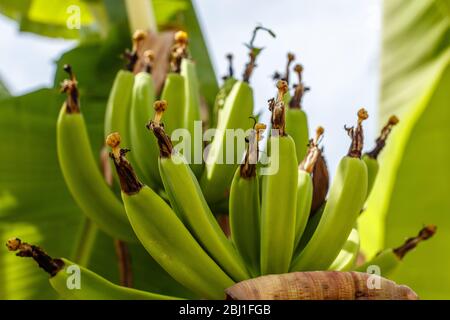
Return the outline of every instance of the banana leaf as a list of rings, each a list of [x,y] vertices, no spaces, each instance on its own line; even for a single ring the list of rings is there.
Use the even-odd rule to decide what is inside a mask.
[[[419,294],[420,298],[443,299],[450,299],[450,198],[448,194],[450,189],[450,167],[448,163],[450,152],[448,145],[450,138],[450,110],[449,106],[450,96],[450,0],[426,0],[420,1],[398,0],[384,0],[381,89],[379,116],[380,127],[392,113],[400,117],[400,124],[394,129],[380,158],[380,171],[367,205],[367,210],[360,218],[361,247],[367,258],[371,257],[378,251],[385,247],[395,247],[402,243],[405,237],[415,235],[423,224],[436,224],[439,230],[434,238],[422,244],[412,253],[406,256],[400,268],[393,276],[393,280],[408,285]]]

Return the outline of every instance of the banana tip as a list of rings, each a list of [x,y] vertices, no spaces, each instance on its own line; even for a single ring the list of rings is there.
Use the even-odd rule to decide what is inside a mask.
[[[9,251],[17,251],[20,247],[21,243],[22,243],[20,239],[15,237],[16,238],[11,238],[7,240],[6,245]]]
[[[121,140],[120,134],[118,132],[114,132],[110,134],[109,134],[106,139],[106,143],[109,147],[113,148],[117,148],[120,144]]]

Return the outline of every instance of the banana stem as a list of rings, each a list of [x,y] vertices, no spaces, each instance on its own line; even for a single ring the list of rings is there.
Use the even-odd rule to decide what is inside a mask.
[[[117,133],[111,133],[106,140],[106,144],[111,147],[112,151],[109,155],[111,159],[115,160],[113,161],[118,174],[120,182],[121,190],[125,193],[129,195],[135,194],[139,192],[143,185],[139,180],[136,175],[131,165],[125,157],[126,153],[130,151],[129,149],[120,149],[120,135]]]
[[[272,114],[271,118],[272,128],[278,131],[278,136],[286,136],[285,125],[286,124],[285,117],[285,108],[283,100],[284,96],[288,90],[288,86],[287,82],[283,80],[279,80],[277,83],[278,94],[276,100],[273,99],[269,100],[269,109]]]
[[[257,26],[253,31],[251,40],[250,40],[249,44],[245,45],[250,49],[249,56],[250,60],[249,61],[245,66],[245,67],[243,75],[243,81],[247,83],[248,83],[251,76],[255,67],[256,67],[256,60],[263,48],[259,48],[254,46],[254,42],[256,38],[256,36],[259,30],[265,31],[269,33],[272,37],[275,37],[275,34],[269,29],[262,26]]]
[[[160,151],[160,158],[170,158],[173,150],[173,145],[171,140],[169,136],[165,132],[163,123],[161,121],[163,114],[167,108],[167,103],[165,100],[155,101],[154,105],[155,113],[154,118],[147,123],[146,127],[153,132],[157,140]]]
[[[133,276],[131,264],[131,260],[129,251],[128,247],[126,243],[120,240],[116,239],[114,242],[116,253],[118,260],[119,271],[120,279],[120,285],[131,288],[133,287]]]
[[[392,129],[399,121],[399,119],[394,115],[389,118],[389,119],[386,125],[382,128],[380,136],[376,139],[376,144],[373,150],[369,152],[366,153],[368,156],[376,160],[379,154],[383,149],[385,147],[386,141]]]
[[[225,80],[229,78],[233,78],[234,76],[233,59],[233,55],[230,53],[229,52],[226,56],[226,58],[228,62],[228,75],[224,77],[224,81]]]
[[[182,60],[189,57],[188,52],[188,34],[183,31],[177,31],[174,36],[174,44],[171,49],[170,58],[170,67],[172,72],[177,73],[181,73],[181,64]]]
[[[300,169],[305,171],[309,173],[310,174],[313,172],[315,165],[320,155],[319,143],[324,132],[324,128],[320,126],[316,129],[316,135],[314,139],[310,140],[310,144],[307,155],[300,165]]]
[[[60,259],[53,259],[43,250],[40,247],[23,242],[18,238],[12,238],[7,241],[6,245],[9,251],[18,251],[15,256],[24,257],[29,257],[33,258],[36,262],[40,268],[41,268],[53,277],[64,267],[64,262]]]
[[[77,81],[72,69],[69,64],[65,64],[63,68],[65,72],[67,72],[69,76],[69,79],[65,79],[61,84],[61,90],[59,91],[66,93],[67,95],[66,99],[65,104],[66,113],[70,114],[71,113],[80,113],[79,102],[79,92],[77,86]]]
[[[394,254],[401,260],[403,259],[406,254],[417,246],[420,242],[428,239],[432,237],[435,233],[437,229],[438,228],[434,225],[428,225],[421,229],[417,236],[416,237],[412,237],[406,240],[404,244],[397,248],[393,250]]]
[[[246,139],[248,143],[247,150],[244,161],[240,167],[240,174],[242,178],[248,179],[252,178],[256,176],[256,166],[258,161],[259,149],[259,141],[263,138],[262,135],[265,129],[266,129],[266,125],[261,123],[255,123],[254,127],[249,137]]]
[[[295,85],[294,90],[294,94],[292,98],[289,103],[289,107],[291,108],[298,109],[302,109],[301,103],[305,92],[309,91],[310,89],[309,87],[305,87],[302,81],[302,77],[303,67],[301,64],[296,64],[293,70],[297,73],[298,77],[298,84]]]
[[[349,127],[343,126],[349,136],[352,140],[347,156],[361,159],[361,155],[363,147],[364,137],[363,133],[362,122],[368,118],[368,112],[362,107],[358,112],[358,120],[356,128],[352,127],[347,128]]]

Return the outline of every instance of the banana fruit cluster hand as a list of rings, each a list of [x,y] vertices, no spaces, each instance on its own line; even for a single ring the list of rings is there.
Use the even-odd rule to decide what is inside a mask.
[[[121,192],[121,201],[104,181],[92,151],[80,106],[76,79],[70,67],[65,66],[70,78],[61,85],[67,97],[61,109],[57,124],[57,151],[62,173],[71,194],[82,211],[102,230],[114,238],[128,242],[139,241],[152,257],[179,283],[202,298],[224,299],[226,289],[238,282],[263,275],[302,271],[368,271],[373,264],[379,267],[385,276],[397,268],[403,256],[420,242],[432,236],[437,228],[429,225],[399,248],[386,250],[362,266],[356,266],[359,253],[360,232],[356,221],[361,212],[376,177],[379,165],[377,158],[398,118],[392,116],[382,130],[373,150],[363,155],[363,121],[369,117],[364,109],[359,109],[357,126],[345,129],[352,140],[348,153],[340,162],[328,193],[329,179],[321,145],[324,129],[318,126],[314,138],[308,136],[308,121],[302,105],[302,97],[307,90],[302,81],[302,65],[293,66],[298,78],[293,95],[289,95],[289,70],[295,57],[289,53],[285,73],[277,83],[277,96],[269,101],[271,131],[267,144],[267,163],[261,164],[259,145],[266,125],[256,120],[252,129],[253,90],[249,82],[262,48],[255,47],[253,43],[258,30],[272,31],[260,26],[254,30],[252,39],[248,45],[250,61],[246,65],[242,80],[235,79],[231,62],[229,73],[216,98],[212,123],[216,125],[216,134],[205,150],[206,160],[203,166],[203,141],[200,108],[201,102],[199,81],[195,62],[189,57],[187,33],[176,32],[170,54],[170,69],[159,97],[154,86],[152,72],[156,59],[152,51],[143,51],[142,43],[146,33],[139,31],[133,35],[133,49],[126,54],[129,61],[127,69],[118,72],[108,100],[105,117],[105,135]],[[177,299],[173,297],[117,286],[91,271],[65,259],[53,259],[38,247],[23,243],[18,239],[11,239],[6,245],[20,256],[33,257],[40,266],[51,275],[50,283],[62,297],[70,299]],[[81,273],[81,290],[69,290],[66,285],[71,275],[66,270],[78,268]],[[214,215],[219,211],[228,211],[230,234],[225,234]],[[177,145],[178,129],[183,129],[190,137],[183,136],[182,142]],[[240,134],[229,136],[228,129],[240,130]],[[226,157],[229,153],[234,157],[230,163]]]

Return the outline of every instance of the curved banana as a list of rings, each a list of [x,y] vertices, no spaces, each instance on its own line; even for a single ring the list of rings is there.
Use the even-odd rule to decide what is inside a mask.
[[[233,77],[228,77],[230,78],[225,79],[216,96],[213,109],[213,115],[211,118],[211,128],[216,128],[220,122],[220,120],[222,112],[225,102],[231,91],[234,85],[238,80],[237,79]]]
[[[119,133],[111,133],[107,139],[107,143],[112,149],[110,155],[114,162],[120,181],[122,192],[122,197],[129,220],[139,240],[150,254],[174,279],[187,288],[205,298],[212,299],[224,299],[224,289],[234,283],[208,255],[164,200],[148,187],[143,185],[137,178],[132,167],[125,157],[127,150],[119,148],[120,138]]]
[[[109,281],[90,270],[64,258],[56,259],[50,257],[39,247],[23,242],[17,238],[13,238],[7,241],[7,246],[10,251],[19,251],[16,256],[27,257],[32,257],[38,264],[42,268],[50,275],[49,283],[62,298],[69,300],[167,300],[182,299],[134,289],[117,285]]]
[[[366,165],[368,169],[368,190],[367,197],[369,196],[375,181],[379,168],[379,164],[377,160],[379,154],[384,148],[388,137],[393,128],[400,120],[394,115],[389,118],[389,119],[386,125],[382,128],[380,136],[376,140],[376,145],[373,150],[364,154],[362,158]]]
[[[138,241],[129,223],[123,206],[106,183],[98,167],[98,163],[92,153],[86,126],[81,112],[80,114],[77,81],[70,66],[66,65],[65,70],[70,74],[70,79],[63,82],[62,90],[67,93],[67,98],[60,111],[57,123],[57,151],[59,162],[64,179],[68,188],[76,203],[88,217],[94,221],[99,228],[113,237],[126,241]]]
[[[262,26],[257,26],[253,31],[252,37],[249,44],[245,44],[249,50],[249,61],[245,67],[242,81],[236,81],[227,97],[218,117],[218,121],[216,133],[212,142],[205,151],[207,155],[205,169],[201,177],[200,182],[201,187],[206,199],[210,205],[222,204],[224,200],[228,198],[229,190],[235,171],[243,156],[246,148],[237,148],[238,141],[235,134],[239,134],[238,129],[245,131],[251,128],[248,118],[253,115],[253,91],[249,84],[250,78],[256,66],[256,61],[263,48],[258,48],[253,45],[258,31],[265,31],[275,38],[275,34],[270,30]],[[234,129],[233,141],[227,141],[227,129]],[[233,145],[233,151],[226,147],[226,145]],[[232,155],[231,164],[229,159]],[[244,131],[240,133],[244,136]]]
[[[237,130],[241,129],[243,137],[246,131],[251,128],[251,123],[248,118],[252,116],[253,110],[253,91],[249,84],[241,81],[237,81],[226,99],[224,106],[220,114],[220,118],[216,132],[212,142],[207,148],[208,150],[206,161],[205,168],[200,180],[200,184],[205,197],[210,204],[218,203],[227,198],[232,178],[240,160],[243,156],[244,150],[238,150],[236,136],[230,136],[234,141],[228,141],[227,134],[227,129]],[[227,155],[234,155],[231,163],[227,163]],[[225,146],[232,146],[231,150]]]
[[[326,270],[336,258],[347,239],[365,202],[367,191],[367,168],[364,162],[360,158],[363,145],[363,140],[362,121],[368,118],[366,110],[362,109],[358,113],[358,124],[356,128],[346,128],[352,139],[352,143],[348,155],[343,158],[339,163],[336,176],[331,187],[329,196],[325,206],[323,214],[317,227],[312,237],[297,257],[292,261],[291,271]]]
[[[343,247],[336,258],[327,270],[344,271],[349,271],[353,269],[355,265],[359,253],[360,243],[360,239],[358,230],[356,226],[355,226],[350,233],[348,238]]]
[[[306,227],[310,214],[313,195],[313,181],[311,175],[313,171],[320,152],[318,147],[319,141],[324,131],[323,127],[318,127],[316,131],[316,135],[315,139],[311,141],[307,155],[303,160],[299,166],[298,171],[297,196],[297,201],[295,225],[295,236],[294,247],[297,247],[300,240]]]
[[[121,132],[123,136],[123,139],[128,141],[128,134],[129,119],[131,96],[133,88],[134,78],[133,70],[138,58],[137,54],[139,47],[146,36],[145,32],[141,30],[137,30],[133,35],[133,47],[131,52],[126,54],[129,61],[127,66],[127,70],[119,70],[114,80],[107,103],[105,114],[104,133],[105,138],[110,132]]]
[[[260,276],[260,204],[259,181],[257,174],[257,166],[259,150],[258,143],[262,138],[262,134],[266,127],[264,124],[256,123],[252,132],[248,140],[247,152],[244,161],[236,171],[231,185],[229,207],[229,220],[232,240],[238,251],[246,263],[253,277]]]
[[[355,271],[371,273],[373,266],[378,267],[381,273],[380,275],[384,277],[389,277],[399,266],[401,262],[405,255],[416,247],[420,242],[428,239],[434,235],[436,231],[436,226],[432,225],[428,225],[421,229],[416,237],[412,237],[406,240],[403,245],[397,248],[391,249],[386,249],[380,253],[371,260],[360,266],[355,269]]]
[[[189,166],[182,155],[174,152],[171,140],[166,134],[160,119],[167,107],[165,101],[157,101],[155,104],[155,118],[147,125],[153,132],[157,139],[160,149],[159,168],[163,183],[172,207],[177,215],[194,237],[204,249],[228,275],[236,281],[241,281],[249,278],[245,265],[241,260],[234,248],[223,232],[214,216],[210,210],[202,194],[198,182]]]
[[[189,160],[190,166],[196,177],[199,178],[203,170],[203,140],[200,110],[200,97],[199,86],[195,63],[191,60],[187,59],[183,59],[181,63],[181,70],[180,74],[184,77],[185,93],[184,122],[183,127],[189,131],[191,137],[189,145],[185,146],[184,153],[185,158]],[[198,129],[201,129],[196,131],[196,122]]]
[[[303,67],[299,64],[297,64],[294,69],[298,75],[299,83],[295,87],[295,91],[293,96],[289,103],[289,108],[286,109],[286,129],[295,142],[296,148],[296,153],[298,161],[302,161],[306,155],[308,150],[309,134],[307,115],[303,110],[301,104],[304,93],[310,88],[305,88],[302,82],[302,75]]]
[[[298,255],[304,248],[310,240],[315,232],[324,212],[325,205],[324,203],[317,211],[314,215],[310,215],[307,222],[306,226],[294,251],[294,257],[298,256]]]
[[[153,53],[149,50],[144,53],[147,61],[147,66],[146,70],[138,73],[135,77],[132,94],[129,131],[130,131],[130,143],[133,147],[135,164],[143,175],[143,179],[145,183],[154,189],[162,188],[162,184],[157,163],[159,154],[159,149],[156,140],[152,136],[148,134],[146,127],[147,120],[153,117],[153,113],[152,105],[155,99],[155,91],[153,79],[150,72],[153,64]]]
[[[171,107],[165,115],[165,119],[164,123],[166,132],[170,136],[175,129],[183,128],[184,124],[184,119],[186,112],[185,77],[179,73],[181,72],[182,61],[188,58],[188,41],[187,32],[180,31],[174,34],[174,45],[172,46],[170,60],[170,71],[167,75],[161,95],[161,99],[167,102]]]
[[[287,90],[287,83],[281,80],[277,82],[278,96],[276,101],[271,100],[270,107],[272,114],[271,120],[273,131],[268,143],[271,162],[275,163],[279,166],[277,171],[265,176],[263,180],[262,193],[261,220],[261,274],[284,273],[288,271],[294,249],[295,233],[295,227],[298,173],[298,163],[295,152],[295,144],[292,138],[285,132],[283,96]],[[278,144],[278,150],[274,149]]]

